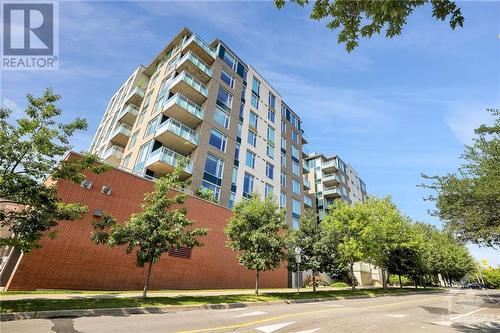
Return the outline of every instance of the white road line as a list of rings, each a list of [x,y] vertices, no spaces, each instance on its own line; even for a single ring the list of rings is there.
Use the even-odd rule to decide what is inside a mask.
[[[267,314],[266,312],[260,311],[256,311],[254,312],[246,313],[234,316],[234,318],[244,317],[255,316]]]
[[[450,318],[452,321],[457,319],[465,317],[478,312],[481,311],[486,310],[486,308],[481,308],[476,310],[475,310],[464,314],[455,316],[451,316]]]
[[[343,305],[339,304],[324,304],[324,306],[336,307],[340,307]]]
[[[398,318],[403,318],[409,315],[406,314],[390,314],[386,315],[386,316]]]
[[[297,333],[312,333],[320,329],[318,328],[314,328],[316,329],[307,330],[298,332],[294,332]]]
[[[296,323],[294,322],[288,322],[286,323],[282,323],[273,325],[263,326],[255,328],[257,330],[261,331],[265,333],[271,333],[282,328],[291,324]]]

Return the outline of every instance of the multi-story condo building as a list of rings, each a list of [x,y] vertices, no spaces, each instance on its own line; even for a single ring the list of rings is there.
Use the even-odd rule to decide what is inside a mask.
[[[139,66],[111,98],[89,150],[108,161],[147,177],[160,177],[172,171],[181,155],[190,161],[184,171],[184,177],[193,177],[189,190],[207,189],[212,190],[219,204],[231,208],[235,202],[255,192],[265,195],[273,194],[287,212],[287,220],[290,225],[295,224],[304,208],[304,186],[310,186],[303,176],[307,166],[304,161],[302,146],[306,143],[300,118],[285,102],[282,97],[254,68],[247,64],[219,39],[207,43],[185,27],[172,40],[147,66]],[[306,196],[305,205],[313,206],[312,200]]]
[[[340,199],[351,204],[358,202],[363,201],[367,198],[366,185],[353,168],[338,156],[326,157],[325,155],[313,153],[308,156],[305,160],[310,170],[306,177],[308,181],[313,184],[308,192],[316,197],[316,208],[319,220],[322,220],[325,215],[329,205],[336,199]]]

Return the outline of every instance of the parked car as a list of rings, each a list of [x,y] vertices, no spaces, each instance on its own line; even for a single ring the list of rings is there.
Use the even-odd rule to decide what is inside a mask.
[[[467,285],[466,288],[471,289],[486,289],[486,286],[484,284],[478,283],[471,283]]]

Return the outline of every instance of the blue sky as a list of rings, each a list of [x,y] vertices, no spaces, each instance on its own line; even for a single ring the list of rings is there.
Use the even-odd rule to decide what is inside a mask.
[[[380,37],[360,41],[361,46],[349,54],[336,41],[336,34],[325,27],[326,22],[311,21],[308,16],[310,10],[291,5],[278,12],[270,1],[245,2],[61,2],[59,7],[60,25],[60,65],[58,71],[18,72],[1,72],[1,103],[19,112],[25,106],[24,95],[27,91],[38,94],[48,85],[63,97],[60,104],[65,118],[86,117],[90,130],[75,137],[73,143],[76,151],[88,149],[94,132],[110,97],[138,64],[147,64],[184,25],[208,40],[220,38],[263,75],[279,91],[290,106],[302,117],[305,131],[310,141],[308,151],[329,154],[338,154],[358,171],[366,183],[369,192],[379,196],[390,194],[403,212],[416,219],[440,225],[439,221],[426,213],[433,206],[421,199],[429,193],[415,185],[423,182],[419,173],[442,174],[456,170],[464,144],[470,142],[475,127],[489,119],[485,108],[500,105],[500,2],[459,2],[466,20],[463,28],[452,31],[447,23],[433,20],[430,7],[416,9],[403,30],[403,35],[391,40]],[[500,252],[471,246],[472,253],[479,259],[486,258],[493,264],[500,264]]]

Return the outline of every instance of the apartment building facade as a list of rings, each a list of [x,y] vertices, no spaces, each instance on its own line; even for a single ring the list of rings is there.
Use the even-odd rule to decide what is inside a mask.
[[[111,98],[89,150],[109,162],[148,178],[160,177],[172,171],[181,157],[189,160],[182,176],[192,178],[189,190],[195,192],[200,189],[211,190],[220,205],[231,208],[236,202],[257,192],[263,196],[272,194],[287,213],[287,222],[295,226],[302,211],[313,204],[310,197],[304,198],[304,189],[308,191],[308,181],[303,179],[308,167],[304,160],[303,145],[307,142],[304,136],[300,118],[285,102],[280,94],[251,66],[247,64],[219,39],[207,43],[185,27],[171,41],[153,60],[148,66],[139,66]]]

